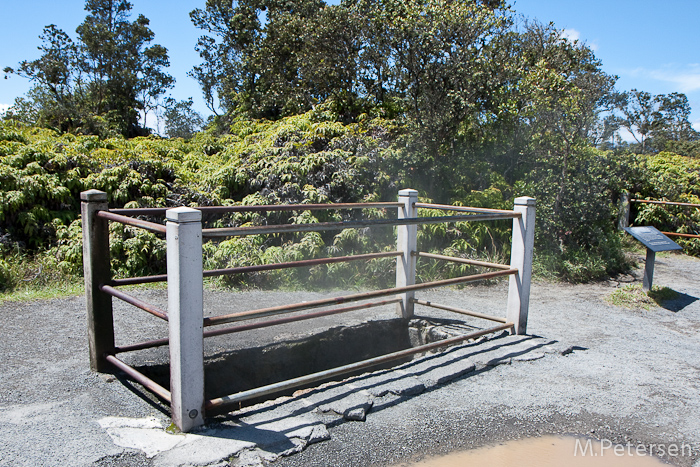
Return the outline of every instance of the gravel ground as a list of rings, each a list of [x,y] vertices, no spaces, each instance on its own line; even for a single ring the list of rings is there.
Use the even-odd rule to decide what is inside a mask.
[[[570,353],[486,368],[418,394],[374,406],[363,423],[329,419],[330,440],[311,445],[300,453],[275,461],[273,466],[385,466],[510,439],[547,434],[574,434],[638,445],[679,443],[693,446],[693,454],[663,459],[676,466],[700,466],[700,332],[700,260],[677,255],[661,255],[656,262],[655,284],[670,287],[680,293],[679,299],[647,311],[618,308],[604,300],[615,288],[634,278],[620,278],[620,282],[577,285],[539,283],[533,284],[528,332],[572,349]],[[109,375],[95,375],[88,370],[83,296],[58,300],[1,304],[0,314],[0,466],[49,465],[152,466],[143,453],[116,446],[95,421],[106,416],[167,418],[162,405],[142,395],[137,386]],[[350,316],[324,318],[306,326],[294,326],[251,333],[235,341],[213,340],[207,344],[210,353],[236,345],[242,348],[265,341],[277,342],[342,324],[386,317],[390,310],[377,310]],[[313,299],[324,294],[296,292],[230,294],[219,292],[208,294],[206,305],[209,313]],[[504,309],[506,284],[430,292],[431,300],[481,311]],[[119,343],[164,336],[167,330],[156,319],[120,306],[115,307]],[[164,301],[163,290],[139,292],[152,302]],[[164,355],[156,351],[139,356],[143,361],[160,361]],[[126,340],[124,329],[132,329],[132,337]]]

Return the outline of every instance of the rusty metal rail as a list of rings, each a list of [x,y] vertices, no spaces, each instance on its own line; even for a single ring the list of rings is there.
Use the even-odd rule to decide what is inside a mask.
[[[521,213],[510,210],[505,210],[485,208],[458,206],[446,205],[427,203],[417,203],[414,205],[418,208],[439,210],[446,211],[463,212],[486,213],[495,213],[512,214],[513,219],[522,217]]]
[[[672,232],[661,232],[665,235],[670,236],[677,236],[687,238],[700,238],[700,235],[692,234],[688,234]]]
[[[673,202],[665,201],[648,200],[640,199],[630,199],[630,202],[642,203],[647,204],[670,205],[679,206],[693,207],[700,208],[700,204],[690,203]]]
[[[205,410],[209,411],[222,410],[229,407],[236,407],[241,402],[251,399],[268,395],[295,388],[303,385],[328,379],[345,374],[408,357],[417,354],[463,342],[467,340],[496,332],[513,328],[513,323],[506,323],[495,327],[423,345],[350,364],[288,380],[214,399],[205,401]]]
[[[262,226],[238,227],[207,229],[202,230],[203,237],[219,237],[242,236],[266,234],[308,232],[349,229],[369,227],[407,225],[418,225],[451,222],[464,222],[509,219],[517,218],[521,214],[512,212],[504,213],[490,213],[467,215],[405,218],[335,222],[300,224],[268,225]]]
[[[475,312],[445,305],[437,304],[430,301],[414,299],[412,299],[412,302],[421,305],[444,310],[470,316],[484,319],[497,322],[506,323],[507,321],[505,318],[495,317],[481,313]]]
[[[112,296],[122,300],[136,307],[154,315],[168,322],[167,312],[164,310],[118,290],[108,285],[101,285],[100,290]]]
[[[279,306],[224,315],[204,319],[204,326],[210,326],[286,313],[355,301],[367,300],[380,297],[419,290],[441,287],[517,274],[518,269],[507,269],[509,270],[498,271],[454,278],[406,286],[361,293],[288,305]]]
[[[700,208],[700,204],[692,203],[673,202],[667,201],[648,200],[642,199],[630,199],[629,202],[632,203],[632,202],[646,204],[651,204],[667,206],[674,206],[689,207]],[[686,238],[700,238],[700,235],[696,234],[691,234],[672,232],[660,232],[665,235],[670,236],[674,236]]]
[[[342,203],[308,204],[268,205],[249,205],[227,206],[200,206],[195,208],[205,214],[242,213],[263,212],[277,212],[300,211],[323,210],[378,209],[402,207],[402,203],[396,202],[369,202],[367,203]],[[126,216],[155,216],[164,215],[166,210],[171,208],[124,208],[120,209],[110,209],[110,212]]]
[[[108,211],[97,211],[95,216],[102,218],[141,228],[150,231],[163,234],[166,234],[166,226],[164,225],[148,221],[142,220]]]
[[[135,369],[113,355],[106,355],[105,359],[117,368],[126,374],[135,381],[143,386],[168,403],[171,403],[171,392],[161,386]]]
[[[274,263],[262,265],[244,266],[232,268],[209,270],[203,271],[203,277],[209,277],[266,271],[293,268],[305,267],[326,264],[392,257],[400,256],[403,252],[396,251],[337,257],[323,258],[296,261],[284,263]],[[150,276],[121,279],[115,279],[111,281],[110,285],[114,286],[133,285],[147,283],[163,282],[167,281],[167,274]]]
[[[509,265],[487,262],[462,258],[448,256],[428,253],[424,252],[412,252],[414,256],[454,262],[466,264],[486,267],[504,270],[507,270],[511,268]]]
[[[327,310],[298,315],[235,326],[203,331],[203,337],[206,338],[273,326],[338,314],[380,306],[394,304],[400,302],[400,298],[386,300]],[[164,338],[133,344],[115,347],[115,353],[120,353],[141,350],[170,344],[169,343],[169,338]]]

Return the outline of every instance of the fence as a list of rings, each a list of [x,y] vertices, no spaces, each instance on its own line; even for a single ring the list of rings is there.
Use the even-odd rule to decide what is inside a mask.
[[[408,189],[399,191],[398,202],[214,207],[159,209],[108,209],[107,194],[94,189],[81,193],[84,249],[84,270],[91,369],[104,372],[115,367],[170,404],[172,421],[184,432],[203,424],[206,413],[238,406],[240,402],[326,379],[507,329],[518,334],[526,333],[534,237],[535,199],[526,197],[516,198],[513,211],[418,203],[418,191]],[[399,317],[412,318],[416,304],[490,320],[500,324],[489,328],[211,400],[204,400],[204,371],[203,338],[383,305],[396,304]],[[203,311],[203,277],[372,259],[396,256],[396,286],[392,288],[205,318]],[[251,235],[334,230],[395,225],[397,229],[397,251],[203,271],[202,239]],[[506,265],[420,252],[417,248],[417,226],[434,223],[495,220],[512,219],[513,223],[510,265]],[[166,235],[168,274],[112,280],[109,252],[109,221],[122,223]],[[329,209],[369,209],[397,209],[397,218],[309,224],[290,224],[202,229],[202,213],[298,211]],[[510,276],[506,315],[502,318],[415,299],[416,291],[499,277]],[[169,338],[121,346],[115,346],[112,301],[113,296],[168,322]],[[116,357],[120,353],[140,350],[169,344],[170,366],[170,391]],[[424,283],[415,284],[417,258],[429,258],[487,267],[495,271]],[[167,281],[168,307],[166,311],[119,290],[119,286]],[[341,305],[353,302],[363,303],[251,323],[205,330],[209,327],[317,308]],[[456,212],[451,216],[417,217],[418,208]],[[156,216],[165,215],[166,225],[137,219],[131,216]],[[368,301],[391,296],[384,300]]]
[[[630,198],[629,193],[624,193],[621,198],[619,223],[619,228],[622,229],[630,225],[630,217],[631,203],[652,204],[666,206],[681,206],[695,208],[700,208],[700,204],[651,200]],[[694,234],[689,234],[673,232],[662,231],[663,234],[669,236],[675,236],[685,238],[700,238],[700,235]]]

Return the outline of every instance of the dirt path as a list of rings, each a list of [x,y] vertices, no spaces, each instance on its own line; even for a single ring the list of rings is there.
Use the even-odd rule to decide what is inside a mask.
[[[691,455],[666,456],[665,460],[679,466],[700,465],[700,288],[700,260],[673,255],[657,258],[655,283],[679,291],[679,300],[647,311],[618,308],[604,301],[616,284],[571,285],[536,283],[532,290],[529,333],[572,352],[543,354],[482,368],[418,394],[377,401],[363,422],[352,422],[320,413],[317,417],[327,429],[331,439],[308,446],[303,452],[276,460],[275,466],[338,466],[388,465],[439,453],[533,435],[571,433],[607,439],[614,443],[691,445]],[[69,299],[0,304],[0,466],[40,465],[158,465],[157,457],[149,459],[143,452],[118,446],[99,421],[109,416],[168,420],[162,406],[130,389],[130,384],[89,372],[86,348],[83,297]],[[483,311],[504,307],[505,285],[437,291],[435,301]],[[320,295],[312,293],[272,293],[250,292],[243,294],[210,293],[207,303],[211,312],[256,304],[309,300]],[[117,306],[117,329],[137,327],[133,341],[165,334],[161,323]],[[281,340],[337,324],[323,319],[309,328],[290,327],[267,334],[252,334],[237,343],[242,347],[262,339]],[[382,317],[384,310],[353,317],[344,324]],[[153,301],[164,300],[162,291],[142,293]]]

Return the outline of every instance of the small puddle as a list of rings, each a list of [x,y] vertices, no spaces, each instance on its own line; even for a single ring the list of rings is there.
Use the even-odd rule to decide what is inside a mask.
[[[682,448],[674,445],[639,445],[615,444],[610,441],[580,438],[547,436],[543,437],[512,441],[497,445],[432,458],[413,464],[401,464],[402,466],[421,467],[463,467],[468,466],[491,467],[558,467],[562,466],[573,467],[649,467],[666,465],[652,455],[672,454],[671,449]]]

